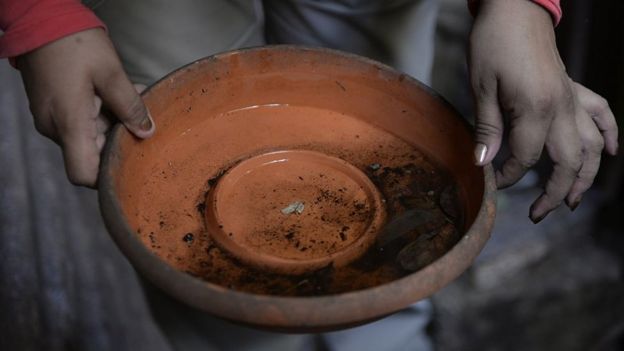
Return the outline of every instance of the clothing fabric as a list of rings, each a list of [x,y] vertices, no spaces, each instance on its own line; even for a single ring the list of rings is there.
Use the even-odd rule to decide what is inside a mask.
[[[173,70],[196,60],[213,54],[245,47],[265,45],[264,36],[262,6],[260,0],[189,0],[181,1],[159,0],[105,0],[93,8],[97,15],[108,27],[109,34],[120,57],[127,74],[133,82],[149,85]]]
[[[429,300],[423,300],[384,319],[361,326],[339,331],[321,334],[288,334],[266,331],[228,322],[212,316],[177,302],[149,283],[143,282],[149,303],[153,308],[153,315],[174,350],[181,351],[212,351],[225,350],[248,351],[377,351],[433,351],[433,346],[430,338],[426,333],[426,327],[429,323],[433,312],[433,306]]]
[[[0,0],[0,29],[5,32],[0,38],[0,58],[11,58],[21,55],[62,37],[87,29],[100,27],[105,28],[104,24],[85,6],[81,4],[79,0]],[[537,4],[541,5],[551,13],[555,25],[559,23],[562,13],[559,0],[532,0]],[[479,0],[468,0],[472,12],[476,13]],[[184,1],[171,2],[171,7],[178,6],[186,6]]]
[[[0,58],[9,58],[18,56],[58,39],[77,32],[92,28],[105,27],[93,12],[76,0],[0,0],[0,29],[5,32],[0,37]]]
[[[372,57],[398,68],[424,82],[429,82],[434,52],[434,35],[439,4],[437,0],[395,0],[382,2],[377,0],[210,0],[190,0],[180,4],[173,4],[168,0],[106,0],[93,9],[105,23],[131,81],[150,84],[181,65],[212,54],[242,47],[269,44],[293,44],[328,47]],[[163,294],[160,290],[145,282],[145,291],[155,319],[174,348],[178,350],[221,350],[262,351],[283,350],[310,351],[317,350],[348,351],[352,350],[373,351],[380,350],[397,351],[408,350],[428,351],[433,348],[424,328],[430,321],[432,312],[431,303],[425,300],[393,315],[371,324],[342,331],[317,335],[311,334],[285,334],[262,331],[230,323],[187,306]]]
[[[133,82],[149,85],[178,67],[206,56],[239,48],[269,44],[294,44],[332,48],[355,53],[378,60],[394,67],[426,83],[430,82],[434,51],[433,40],[439,3],[435,0],[397,0],[384,2],[367,0],[322,1],[300,0],[293,1],[275,0],[254,0],[218,1],[188,0],[182,3],[159,0],[141,0],[137,1],[107,0],[93,10],[107,24],[109,32],[128,75]]]
[[[425,82],[429,82],[433,55],[433,35],[438,4],[436,0],[395,0],[391,1],[359,0],[325,1],[313,0],[191,0],[180,2],[161,0],[107,0],[93,5],[97,15],[75,0],[0,0],[0,27],[6,32],[0,39],[0,57],[15,57],[66,35],[86,29],[106,26],[129,75],[134,82],[149,84],[181,65],[217,52],[267,43],[286,43],[330,47],[369,56],[392,65]],[[385,319],[353,329],[319,335],[287,335],[260,331],[231,324],[188,307],[148,287],[146,291],[154,316],[174,348],[180,350],[310,350],[322,348],[328,350],[431,350],[431,345],[424,331],[431,317],[431,304],[423,301]]]
[[[331,48],[354,53],[385,63],[427,84],[431,81],[434,47],[434,39],[439,4],[437,0],[393,0],[389,1],[359,0],[326,1],[308,0],[285,1],[281,0],[264,0],[266,41],[270,44],[296,44]]]
[[[107,26],[110,35],[129,75],[134,82],[151,83],[178,66],[217,52],[266,43],[286,43],[325,46],[371,56],[397,66],[424,81],[428,81],[433,59],[433,37],[438,6],[437,0],[403,0],[380,2],[375,0],[305,1],[193,0],[176,3],[166,0],[106,0],[95,5],[94,10]],[[165,296],[159,290],[147,286],[146,292],[154,317],[173,347],[178,350],[316,350],[320,349],[342,351],[357,350],[432,350],[424,329],[431,319],[431,302],[423,301],[382,320],[364,326],[322,335],[304,334],[289,335],[262,331],[231,324],[203,313]]]

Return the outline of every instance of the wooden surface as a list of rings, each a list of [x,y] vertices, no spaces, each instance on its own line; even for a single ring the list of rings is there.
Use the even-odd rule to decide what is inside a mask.
[[[0,350],[153,350],[157,351],[170,349],[162,334],[153,322],[134,271],[110,239],[100,218],[95,191],[74,187],[66,180],[60,150],[55,144],[35,132],[19,74],[2,59],[0,66]]]

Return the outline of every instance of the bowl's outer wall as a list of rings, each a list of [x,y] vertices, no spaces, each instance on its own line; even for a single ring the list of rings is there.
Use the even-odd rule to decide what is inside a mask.
[[[414,79],[379,63],[353,55],[325,49],[313,49],[290,46],[275,46],[236,51],[199,60],[168,75],[144,92],[144,99],[156,122],[159,131],[152,139],[140,142],[119,125],[114,129],[104,152],[100,174],[100,205],[105,222],[116,243],[138,271],[166,292],[190,305],[230,320],[276,330],[296,332],[339,329],[375,319],[397,311],[435,292],[461,274],[472,262],[489,238],[495,217],[495,182],[492,167],[477,168],[472,161],[473,139],[469,125],[442,98]],[[158,145],[174,135],[178,135],[202,118],[242,107],[275,103],[320,107],[350,114],[413,143],[453,174],[458,182],[466,219],[466,232],[460,241],[446,254],[425,268],[394,282],[366,290],[336,295],[300,298],[257,295],[234,291],[199,280],[170,266],[156,256],[141,242],[132,228],[134,201],[125,195],[140,187],[147,163],[140,160],[158,156]],[[201,98],[200,91],[209,97]]]

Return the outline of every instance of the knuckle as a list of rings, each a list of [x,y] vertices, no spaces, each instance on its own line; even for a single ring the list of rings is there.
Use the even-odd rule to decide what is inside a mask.
[[[554,112],[555,104],[555,99],[553,95],[549,93],[542,94],[536,93],[528,98],[527,109],[532,113],[540,115],[550,115]]]
[[[595,177],[597,173],[597,170],[591,169],[585,167],[578,172],[577,178],[579,179],[585,184],[587,183],[592,184]]]
[[[106,72],[105,84],[109,86],[113,86],[117,85],[118,81],[119,82],[124,80],[126,76],[124,71],[122,67],[116,64],[109,67],[105,70]]]
[[[128,121],[132,123],[137,123],[143,120],[147,113],[141,97],[136,93],[125,108],[125,111]]]
[[[597,96],[593,104],[594,113],[598,115],[601,115],[607,113],[610,109],[610,107],[608,101],[604,98],[600,96]]]
[[[594,137],[587,140],[586,139],[585,146],[586,150],[590,153],[595,154],[600,154],[604,148],[605,144],[603,138],[601,137]]]
[[[483,80],[479,79],[480,80],[475,80],[472,85],[474,93],[477,98],[477,99],[481,99],[488,94],[491,89],[489,84],[487,83]]]
[[[114,98],[118,101],[118,117],[124,121],[132,123],[136,123],[142,120],[146,116],[147,112],[140,96],[133,87],[131,93],[124,93],[126,96],[119,100],[120,95],[116,93]],[[126,84],[129,84],[126,74],[121,67],[114,67],[109,70],[109,75],[106,77],[104,85],[104,90],[109,91],[126,91],[124,88]]]
[[[580,154],[565,158],[558,163],[554,165],[554,171],[558,172],[567,178],[576,178],[582,169],[583,163],[582,158],[580,153]]]
[[[546,81],[545,83],[534,86],[528,94],[527,98],[529,109],[532,112],[541,115],[552,115],[557,111],[572,112],[575,107],[574,99],[575,99],[574,91],[571,86],[564,81],[553,78]]]
[[[583,162],[580,154],[579,154],[566,162],[565,167],[566,173],[577,175],[581,171],[583,164]]]
[[[539,161],[540,155],[539,153],[535,152],[531,152],[526,155],[517,158],[518,165],[523,169],[528,169],[532,167]]]
[[[475,133],[477,137],[477,138],[482,137],[488,137],[501,135],[502,133],[500,126],[484,121],[479,121],[475,126]]]

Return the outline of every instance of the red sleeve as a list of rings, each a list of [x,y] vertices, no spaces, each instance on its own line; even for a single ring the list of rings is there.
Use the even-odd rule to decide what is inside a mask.
[[[105,28],[104,24],[97,18],[93,12],[76,0],[0,0],[0,28],[5,32],[0,37],[0,58],[12,58],[33,50],[50,42],[83,30],[100,27]]]
[[[531,0],[541,6],[545,8],[551,14],[555,27],[559,22],[562,16],[562,12],[560,4],[560,0]],[[477,12],[478,7],[479,3],[479,0],[468,0],[468,5],[471,12],[474,16]]]

